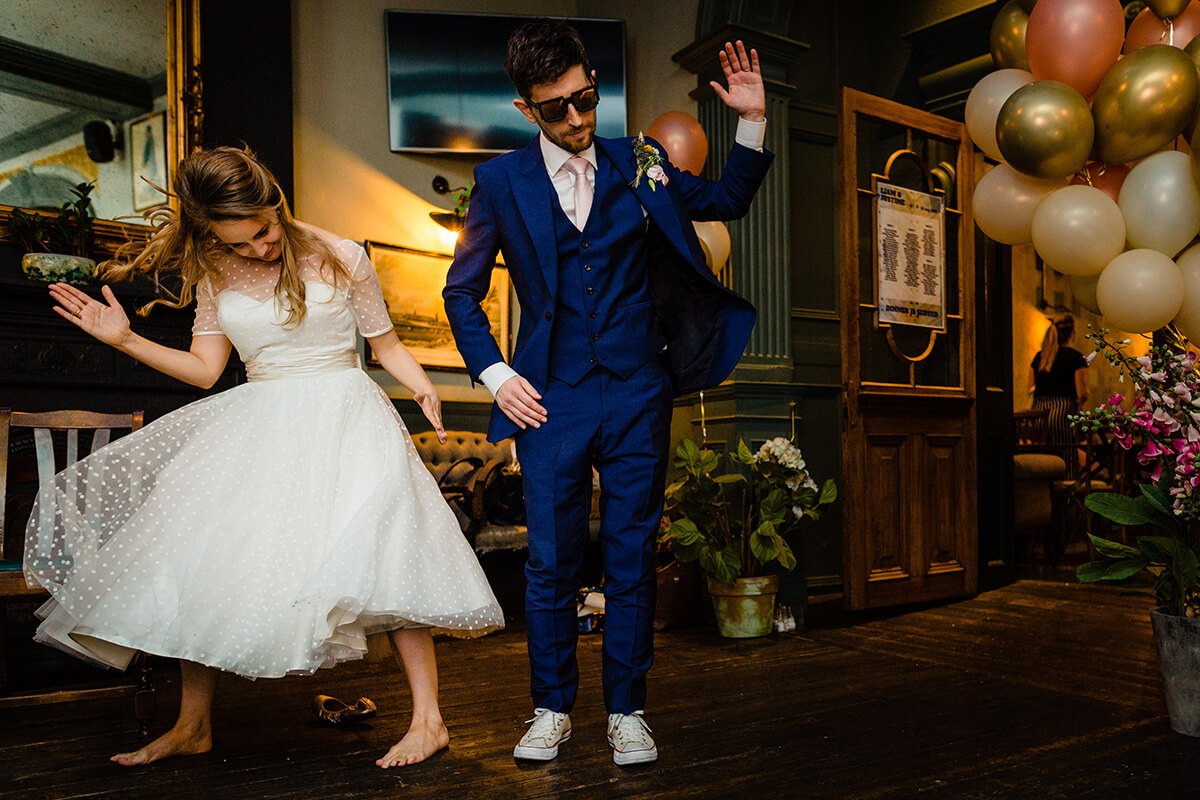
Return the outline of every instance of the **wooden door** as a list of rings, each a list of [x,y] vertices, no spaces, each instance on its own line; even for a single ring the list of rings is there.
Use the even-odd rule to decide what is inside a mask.
[[[843,582],[846,608],[859,609],[972,595],[978,586],[975,382],[974,227],[970,199],[974,182],[972,149],[963,124],[847,88],[843,90],[839,119],[839,243],[843,392]],[[880,321],[876,259],[876,184],[882,182],[942,197],[944,331]]]

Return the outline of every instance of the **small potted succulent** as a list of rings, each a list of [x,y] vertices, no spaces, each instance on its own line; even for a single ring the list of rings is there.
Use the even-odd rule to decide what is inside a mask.
[[[88,256],[94,240],[90,194],[95,187],[93,183],[81,183],[71,189],[76,199],[62,203],[56,215],[13,209],[8,225],[9,236],[27,250],[22,259],[22,268],[26,276],[32,280],[51,282],[60,281],[77,284],[85,284],[91,281],[95,272],[96,262]]]

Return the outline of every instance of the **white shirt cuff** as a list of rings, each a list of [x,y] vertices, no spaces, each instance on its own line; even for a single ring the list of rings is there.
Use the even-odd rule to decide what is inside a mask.
[[[750,121],[739,117],[735,134],[735,143],[762,153],[765,139],[766,120],[759,122]]]
[[[508,380],[518,374],[507,363],[500,361],[488,367],[481,372],[479,378],[485,385],[494,397],[501,386]]]

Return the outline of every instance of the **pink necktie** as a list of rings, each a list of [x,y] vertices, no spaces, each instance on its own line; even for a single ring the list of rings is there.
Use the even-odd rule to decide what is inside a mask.
[[[575,156],[565,161],[565,166],[574,176],[574,189],[575,225],[580,231],[584,228],[592,204],[593,190],[587,178],[588,161],[581,156]]]

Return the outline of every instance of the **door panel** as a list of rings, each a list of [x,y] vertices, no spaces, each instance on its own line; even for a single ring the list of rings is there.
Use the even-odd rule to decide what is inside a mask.
[[[848,608],[867,608],[971,595],[977,586],[975,379],[974,260],[974,226],[970,205],[974,158],[963,124],[845,88],[839,115],[839,218],[844,404],[844,597]],[[874,178],[943,197],[945,270],[943,283],[947,327],[942,331],[879,322],[875,257]]]

